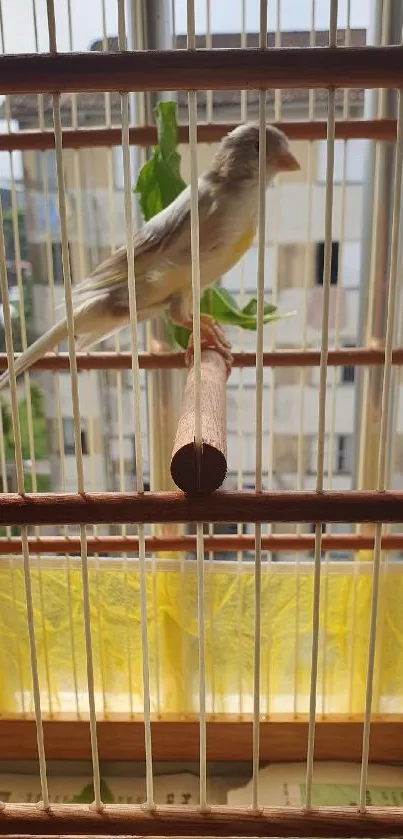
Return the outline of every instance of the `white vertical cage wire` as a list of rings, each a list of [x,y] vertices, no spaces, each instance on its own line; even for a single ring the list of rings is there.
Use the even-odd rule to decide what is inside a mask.
[[[117,249],[117,228],[116,197],[114,185],[114,172],[113,147],[107,147],[107,176],[108,214],[110,245],[111,254]],[[119,488],[121,492],[125,491],[125,469],[123,423],[123,371],[116,371],[117,418],[118,430],[118,452]],[[128,597],[125,601],[125,626],[127,661],[129,712],[132,717],[134,712],[133,695],[132,649],[130,619],[128,604]],[[109,47],[108,40],[106,6],[105,0],[101,1],[102,24],[102,44],[104,52],[108,52]],[[105,118],[105,124],[107,128],[112,128],[112,114],[111,93],[105,92],[104,96]],[[128,554],[122,554],[125,592],[129,592]],[[118,332],[115,337],[115,351],[119,354],[121,347],[121,339]],[[123,524],[121,530],[122,537],[127,535],[127,525]]]
[[[83,197],[83,187],[80,160],[80,150],[76,149],[71,151],[73,158],[73,179],[76,198],[77,214],[78,260],[80,278],[85,278],[88,268],[88,260],[85,250],[85,235]],[[91,575],[95,585],[95,601],[98,629],[98,646],[100,679],[103,715],[107,713],[106,686],[106,672],[102,638],[100,630],[101,624],[101,608],[99,584],[99,575],[100,567],[99,556],[97,553],[92,560],[95,565],[95,573]],[[97,485],[95,461],[95,428],[93,411],[91,410],[87,419],[88,424],[90,486],[92,491],[97,490]],[[85,371],[84,376],[87,394],[92,394],[91,404],[96,404],[96,373],[92,371]],[[73,24],[71,0],[67,1],[69,48],[72,53],[74,49],[73,32]],[[78,130],[78,105],[77,94],[73,92],[71,100],[72,120],[72,128]],[[93,535],[98,535],[99,530],[97,525],[92,525]]]
[[[40,153],[40,175],[44,199],[45,219],[45,234],[46,268],[49,296],[50,314],[54,324],[56,320],[56,308],[55,287],[50,220],[50,206],[48,178],[46,164],[46,151]],[[65,553],[66,571],[68,618],[75,706],[76,714],[80,717],[79,691],[78,686],[78,674],[71,590],[71,564],[70,555]],[[64,449],[61,392],[59,375],[54,375],[53,379],[55,404],[57,419],[57,445],[59,453],[60,483],[62,490],[66,490],[65,458]],[[45,131],[45,116],[43,95],[38,94],[37,99],[39,129]],[[35,51],[39,54],[38,28],[37,23],[36,0],[32,0],[33,23],[34,29]],[[63,526],[64,537],[67,537],[69,530],[68,526]]]
[[[382,693],[382,678],[385,646],[384,641],[384,631],[388,621],[387,606],[383,597],[381,600],[381,609],[378,608],[377,627],[377,666],[374,674],[372,707],[375,713],[381,713]],[[397,460],[397,444],[399,432],[398,427],[399,413],[398,398],[394,398],[393,403],[393,414],[391,419],[390,432],[391,437],[386,444],[388,449],[386,461],[385,478],[385,486],[393,488],[393,465]],[[401,346],[402,338],[402,311],[401,307],[403,282],[402,275],[402,235],[400,226],[400,237],[398,261],[398,268],[396,304],[397,318],[395,315],[394,346]],[[381,577],[380,588],[382,584],[386,586],[391,564],[389,552],[383,550],[380,566],[380,573]],[[392,392],[398,393],[398,389],[401,385],[401,371],[392,368],[392,374],[390,387]],[[394,524],[385,524],[383,530],[384,534],[393,533]]]
[[[393,488],[393,465],[396,461],[396,452],[399,435],[398,427],[399,409],[398,388],[401,381],[401,370],[392,368],[389,386],[390,392],[390,399],[388,409],[388,420],[390,424],[385,434],[386,438],[385,448],[384,486]],[[382,673],[384,646],[384,631],[388,618],[386,600],[382,597],[377,607],[376,632],[376,656],[374,662],[374,667],[371,708],[377,713],[381,713],[382,691]],[[402,227],[400,219],[400,225],[397,264],[396,291],[394,309],[394,321],[392,342],[396,346],[400,346],[402,338],[402,321],[401,308],[403,296],[402,291]],[[386,585],[390,564],[390,558],[388,552],[381,552],[378,584],[378,591]],[[387,2],[383,10],[382,27],[383,43],[387,40],[385,36],[389,25],[389,18],[392,13],[392,7]],[[384,524],[382,530],[383,534],[392,533],[396,525],[392,524]],[[387,91],[383,89],[379,93],[383,114]],[[399,190],[403,189],[400,183]],[[392,394],[396,394],[394,400]]]
[[[273,190],[274,195],[270,202],[270,211],[273,215],[275,228],[274,233],[274,239],[272,243],[273,261],[271,271],[272,286],[271,291],[271,302],[276,307],[278,303],[279,284],[280,228],[280,185],[277,181]],[[274,432],[276,403],[275,398],[276,379],[275,370],[273,366],[270,371],[270,387],[268,441],[268,489],[273,490],[274,464]],[[275,13],[274,46],[276,50],[281,47],[281,0],[276,0]],[[281,89],[274,89],[274,122],[280,122],[282,114],[282,93]],[[270,328],[270,341],[269,348],[271,352],[275,351],[277,344],[277,325],[275,321]],[[267,529],[268,534],[272,533],[272,526],[269,522]],[[272,559],[272,555],[270,552],[267,558]]]
[[[4,430],[3,421],[3,413],[0,409],[0,463],[1,479],[3,492],[9,492],[9,483],[7,469]],[[20,637],[19,633],[15,631],[15,649],[18,669],[21,710],[24,715],[26,712],[26,706],[24,676],[23,670]],[[14,558],[11,554],[8,560],[8,564],[10,575],[10,584],[13,612],[14,616],[17,616],[17,601],[15,583],[15,562]],[[4,53],[4,33],[2,4],[0,4],[0,18],[2,49]],[[11,538],[12,532],[12,528],[8,525],[5,529],[7,538]],[[4,803],[1,802],[0,807],[4,807]],[[4,259],[6,259],[6,254],[4,249]],[[9,98],[6,97],[6,104]]]
[[[340,349],[340,317],[343,252],[346,234],[346,194],[348,141],[344,140],[343,147],[342,182],[341,187],[340,214],[339,262],[335,298],[334,333],[334,345],[335,349]],[[324,557],[323,625],[322,630],[322,650],[321,709],[322,715],[333,709],[327,708],[327,656],[328,646],[327,642],[328,626],[329,580],[329,552],[325,552]],[[333,488],[335,450],[336,408],[338,393],[337,386],[340,380],[341,368],[334,367],[332,373],[330,395],[330,432],[327,438],[328,442],[327,460],[328,486],[329,491]],[[347,7],[346,11],[347,17],[345,33],[345,46],[349,46],[351,41],[351,0],[347,0]],[[344,89],[343,97],[342,120],[348,119],[349,113],[349,89]]]
[[[180,615],[181,625],[185,626],[186,622],[185,611],[185,596],[186,592],[185,583],[186,556],[183,550],[180,555]],[[187,635],[186,633],[182,639],[181,648],[181,664],[182,674],[186,674],[188,669],[189,653],[189,645]],[[176,19],[176,11],[175,6],[176,0],[172,0],[171,9],[172,41],[172,48],[175,49],[177,40]]]
[[[398,280],[399,276],[398,263],[401,207],[402,203],[403,141],[403,106],[402,91],[398,90],[398,105],[394,184],[393,189],[393,205],[388,298],[384,374],[383,378],[379,446],[377,474],[377,491],[382,492],[386,487],[387,449],[392,377],[392,357],[395,329],[395,315],[398,299]],[[364,812],[366,808],[366,800],[373,688],[374,668],[376,648],[376,636],[381,554],[382,523],[376,523],[375,530],[373,561],[373,574],[366,688],[359,804],[360,811]]]
[[[370,272],[368,294],[368,302],[365,343],[368,347],[372,341],[372,328],[376,298],[376,270],[377,262],[376,257],[379,246],[379,226],[375,224],[375,230],[372,236],[370,259]],[[380,207],[382,174],[381,167],[381,144],[378,140],[375,144],[373,215],[374,220],[377,216]],[[359,447],[358,478],[357,484],[359,489],[363,487],[366,452],[364,448],[365,436],[361,425],[359,438],[357,442]],[[390,11],[390,3],[384,2],[382,10],[381,33],[381,43],[384,47],[388,42],[388,30]],[[369,399],[370,376],[372,372],[365,366],[363,373],[362,404],[367,406]],[[376,118],[386,117],[386,89],[378,90]]]
[[[323,285],[322,334],[319,379],[318,442],[316,492],[323,492],[324,484],[324,450],[326,426],[327,364],[329,342],[329,319],[331,272],[333,213],[333,188],[335,125],[335,90],[329,90],[328,96],[327,143],[325,214],[325,229]],[[312,636],[311,677],[309,707],[309,723],[307,757],[306,796],[306,810],[311,809],[315,735],[319,641],[321,565],[322,522],[315,525],[315,549],[313,601]],[[337,26],[338,0],[330,0],[329,47],[335,47],[337,43]]]
[[[311,275],[311,267],[313,191],[313,144],[311,140],[308,145],[307,164],[307,220],[305,244],[303,279],[302,339],[302,350],[306,352],[308,345],[308,297]],[[299,378],[299,401],[297,451],[297,490],[301,492],[304,488],[305,470],[305,435],[304,431],[305,399],[307,376],[307,367],[301,367]],[[296,596],[294,648],[294,686],[293,709],[294,716],[298,713],[298,671],[300,662],[299,657],[300,629],[300,556],[297,552],[294,559],[295,563],[295,586]],[[309,46],[314,48],[316,40],[315,24],[316,20],[316,0],[311,1],[311,23],[309,35]],[[315,117],[315,93],[314,89],[309,89],[308,98],[308,119],[313,121]],[[304,531],[299,522],[296,531],[298,536]]]
[[[17,285],[19,301],[18,308],[19,312],[21,344],[23,351],[27,348],[27,333],[25,313],[25,297],[23,284],[20,236],[18,219],[17,190],[15,176],[13,152],[9,152],[9,157],[11,196],[12,225]],[[31,384],[29,372],[25,372],[24,377],[24,386],[27,414],[27,429],[29,456],[31,469],[30,474],[33,493],[38,491],[37,473],[34,436],[34,426],[31,393]],[[41,627],[44,655],[44,666],[46,687],[49,712],[52,714],[52,695],[50,685],[50,675],[48,642],[45,619],[45,610],[41,563],[41,557],[37,554],[39,600]],[[10,97],[6,96],[4,102],[7,130],[11,134],[11,114]],[[2,54],[6,53],[2,4],[0,1],[0,37]],[[40,536],[40,528],[35,526],[35,535]]]
[[[371,241],[369,289],[368,290],[368,307],[365,340],[365,345],[370,346],[372,339],[372,327],[377,290],[376,283],[376,256],[379,245],[379,226],[375,224],[375,228]],[[381,194],[381,144],[378,140],[375,145],[374,180],[374,189],[372,218],[376,219],[379,213]],[[356,639],[356,631],[358,599],[357,592],[360,563],[356,561],[354,567],[354,580],[352,610],[352,620],[351,637]],[[355,659],[355,643],[351,643],[349,660],[349,699],[350,713],[352,710],[354,687]],[[363,488],[364,462],[367,454],[363,446],[365,436],[361,433],[356,444],[360,447],[358,467],[358,488]],[[381,43],[384,47],[388,42],[388,31],[390,7],[390,3],[384,3],[382,11],[381,30]],[[369,391],[371,370],[365,366],[362,374],[363,378],[362,405],[367,405],[369,400]],[[380,89],[378,93],[376,118],[382,118],[386,112],[386,89]],[[360,527],[359,523],[356,528],[359,533]]]
[[[197,151],[197,92],[189,90],[188,97],[190,170],[190,212],[191,234],[192,290],[194,365],[195,434],[196,469],[200,470],[200,459],[202,446],[201,379],[200,284],[199,216],[198,211],[198,174]],[[204,569],[204,547],[203,522],[197,522],[196,528],[197,550],[197,595],[198,617],[199,669],[199,720],[200,742],[200,807],[203,811],[207,806],[206,720],[205,638]],[[195,0],[187,0],[187,49],[196,49],[195,20]]]
[[[137,485],[138,492],[144,493],[144,482],[140,410],[141,400],[137,311],[135,280],[132,201],[131,194],[131,176],[129,134],[129,99],[127,93],[121,93],[123,167],[124,181],[125,225],[127,253],[131,343],[132,355],[133,399]],[[154,793],[151,727],[149,657],[147,614],[147,603],[144,525],[138,524],[139,546],[141,624],[144,722],[146,764],[146,807],[151,810],[154,806]],[[124,51],[127,47],[124,0],[118,0],[118,18],[119,50]]]
[[[279,281],[280,223],[280,185],[277,181],[272,191],[274,194],[270,202],[270,210],[274,218],[274,238],[271,246],[273,255],[271,271],[271,302],[276,307],[278,302]],[[267,487],[268,491],[273,491],[274,465],[274,435],[276,400],[276,378],[275,369],[273,366],[269,372],[270,390],[269,388],[268,435]],[[271,639],[269,634],[266,640],[268,647],[265,665],[266,675],[266,681],[264,693],[266,697],[266,705],[265,712],[270,715],[271,711],[271,694],[270,685],[271,663]],[[281,0],[277,0],[273,8],[275,12],[274,46],[276,50],[281,47]],[[282,109],[282,93],[281,89],[274,89],[274,122],[280,122]],[[270,339],[269,350],[274,352],[277,345],[277,338],[276,321],[271,325],[269,333]],[[273,531],[272,523],[267,523],[265,530],[270,535]],[[266,555],[268,563],[272,563],[272,552],[268,552]],[[267,241],[265,232],[265,246]]]
[[[259,188],[258,211],[258,259],[257,282],[257,326],[256,349],[256,411],[255,424],[256,432],[255,467],[255,490],[260,493],[262,489],[263,421],[263,327],[265,252],[266,196],[266,90],[259,90]],[[253,750],[252,807],[255,811],[259,805],[259,769],[260,747],[260,687],[261,665],[261,597],[262,523],[256,523],[255,529],[254,645],[253,678]],[[267,48],[267,0],[260,0],[259,45],[261,49]]]
[[[206,0],[206,49],[211,49],[212,47],[211,15],[211,0]],[[211,124],[213,121],[213,91],[209,90],[206,93],[206,120],[207,124]]]
[[[238,378],[236,397],[237,423],[237,460],[236,471],[237,491],[242,490],[244,485],[244,455],[245,451],[244,438],[245,425],[244,420],[245,395],[244,388],[244,374],[241,367],[237,372]],[[237,575],[238,643],[239,650],[238,661],[238,712],[241,716],[244,711],[243,682],[243,673],[244,663],[242,629],[242,620],[244,611],[242,582],[243,570],[243,553],[240,549],[237,553]],[[246,14],[246,0],[242,0],[241,7],[241,26],[240,47],[245,49],[247,45]],[[239,303],[242,308],[245,303],[245,263],[242,259],[239,269]],[[248,107],[247,92],[244,88],[240,93],[240,114],[241,124],[248,121]],[[245,337],[242,329],[240,339],[240,352],[245,351]],[[243,532],[243,522],[237,522],[237,535],[241,536]]]
[[[153,695],[156,712],[160,713],[162,706],[161,701],[162,697],[161,682],[161,665],[160,634],[158,630],[153,633],[154,675],[154,691]],[[148,44],[146,44],[146,36],[147,26],[144,18],[145,5],[142,1],[135,4],[135,24],[133,36],[136,50],[144,50]],[[147,101],[149,94],[145,92],[138,92],[136,96],[136,106],[134,110],[138,124],[146,125],[148,116]],[[157,620],[158,601],[157,594],[157,552],[152,552],[152,598],[154,619]],[[149,426],[159,409],[156,399],[156,388],[147,386],[147,420]],[[172,50],[176,48],[175,10],[173,5],[171,9],[170,21],[172,36],[171,44]],[[147,321],[145,325],[145,341],[148,348],[152,347],[154,337],[151,322]],[[154,448],[149,438],[149,469],[150,479],[154,472],[153,459],[155,455]],[[143,147],[139,152],[139,163],[144,164],[147,159],[147,151]],[[181,559],[181,585],[184,590],[184,580],[183,576],[185,557],[182,552]],[[184,592],[181,600],[182,620],[184,626],[184,604],[185,600]],[[157,524],[153,524],[151,531],[153,536],[158,535],[159,528]],[[182,672],[186,673],[184,644],[182,650],[183,668]],[[158,16],[159,12],[155,6],[151,14]],[[157,42],[160,47],[159,38],[157,34]],[[146,374],[151,377],[155,374],[151,373]],[[166,98],[164,93],[162,99]]]
[[[85,277],[88,269],[88,259],[85,250],[85,230],[84,223],[83,190],[79,150],[73,150],[73,170],[74,186],[77,197],[77,207],[78,261],[81,278]],[[107,714],[106,671],[103,641],[100,629],[101,625],[100,568],[99,555],[95,554],[93,561],[95,565],[95,573],[91,576],[95,584],[95,599],[98,629],[99,665],[103,715]],[[92,407],[87,418],[88,426],[89,456],[90,485],[93,492],[97,489],[97,482],[95,458],[95,425]],[[96,403],[97,398],[96,379],[96,373],[92,371],[86,371],[84,377],[87,393],[92,394],[91,405]],[[78,106],[77,95],[75,92],[72,96],[72,129],[78,129]],[[71,9],[71,0],[68,1],[69,47],[72,52],[74,48]],[[93,535],[98,536],[99,530],[97,525],[92,525]]]
[[[19,683],[19,693],[21,706],[20,709],[25,716],[26,710],[25,687],[20,635],[19,631],[14,631],[14,642]],[[0,409],[0,472],[3,492],[9,492],[9,485],[7,471],[3,418],[3,413]],[[8,564],[12,605],[12,610],[15,620],[17,620],[18,610],[18,605],[15,582],[16,563],[13,556],[9,555],[8,560]],[[12,537],[12,530],[10,526],[6,526],[5,530],[7,538]]]
[[[27,330],[25,314],[25,296],[23,284],[20,236],[18,217],[17,194],[13,153],[9,152],[9,157],[11,192],[11,207],[13,236],[19,305],[20,332],[22,349],[24,352],[27,347]],[[37,554],[37,568],[41,630],[44,655],[44,667],[48,708],[50,715],[53,711],[53,707],[50,674],[48,639],[46,628],[41,556]],[[29,372],[24,372],[24,387],[27,412],[27,430],[30,467],[30,474],[33,493],[38,491],[37,471],[34,435],[34,424],[31,393],[31,381]],[[5,113],[8,133],[11,133],[11,115],[10,96],[5,96]],[[2,54],[6,53],[3,19],[2,3],[0,3],[0,35]],[[40,536],[40,528],[35,526],[35,536]]]
[[[21,527],[24,578],[26,602],[33,698],[37,739],[42,800],[43,808],[48,809],[49,800],[42,720],[41,700],[37,653],[30,563],[27,527]],[[18,403],[18,396],[15,372],[11,314],[9,298],[5,245],[4,241],[2,204],[0,198],[0,279],[4,326],[10,383],[11,406],[14,438],[15,461],[17,481],[17,492],[24,494],[24,471],[21,432]],[[21,269],[21,261],[18,222],[16,228],[16,207],[15,184],[12,155],[10,154],[12,205],[12,219],[17,268],[17,280],[19,292],[19,305],[22,341],[26,343],[25,319]],[[29,379],[25,377],[29,442],[31,452],[33,444],[32,423],[32,410],[29,387]],[[9,100],[6,96],[6,116],[9,132],[10,130],[10,117]],[[1,31],[2,51],[4,52],[4,35],[2,9],[1,10]]]
[[[28,543],[28,530],[25,525],[21,530],[24,577],[26,600],[32,684],[38,752],[42,800],[43,806],[46,810],[49,806],[49,799],[43,729],[37,654],[30,563]],[[24,494],[24,476],[21,433],[18,406],[18,397],[15,370],[11,315],[7,276],[5,247],[3,229],[3,218],[2,203],[0,197],[0,282],[8,367],[10,379],[10,390],[15,452],[15,460],[17,480],[17,490],[19,494]]]
[[[171,43],[172,47],[170,48],[175,49],[176,45],[176,0],[171,0],[170,6],[170,10],[172,39]]]
[[[212,49],[211,15],[211,0],[206,0],[206,49]],[[213,92],[209,89],[206,93],[206,123],[210,125],[213,121]],[[213,663],[210,680],[209,691],[211,695],[211,711],[214,715],[216,711],[215,682],[215,668]],[[210,610],[210,616],[209,626],[210,628],[209,635],[210,649],[215,650],[215,621],[214,610]],[[212,570],[214,561],[214,552],[209,550],[209,560],[210,570]],[[214,535],[214,523],[208,522],[208,533],[209,537]]]
[[[59,210],[62,253],[63,277],[65,294],[72,398],[78,493],[84,493],[84,474],[81,435],[78,378],[74,334],[74,318],[72,298],[72,284],[69,255],[67,218],[63,163],[62,131],[60,94],[53,94],[53,111]],[[85,525],[80,525],[80,532],[82,585],[83,589],[83,609],[85,640],[91,745],[95,808],[99,810],[102,806],[100,786],[100,775],[96,724],[95,691],[91,631],[89,582],[86,529]],[[47,0],[47,14],[49,45],[50,52],[57,53],[54,0]]]
[[[185,601],[186,593],[185,580],[186,558],[185,552],[183,550],[180,555],[180,615],[181,625],[185,626],[186,622],[185,611]],[[186,674],[188,670],[189,654],[189,646],[186,633],[182,639],[181,648],[181,668],[182,674]],[[176,0],[172,0],[171,7],[172,44],[172,49],[176,48],[177,33],[176,26],[176,10],[175,6]]]

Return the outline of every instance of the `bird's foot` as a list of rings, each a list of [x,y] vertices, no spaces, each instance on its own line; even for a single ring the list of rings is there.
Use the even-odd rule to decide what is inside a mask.
[[[228,378],[232,368],[233,358],[231,352],[231,345],[226,339],[223,331],[210,315],[205,314],[201,314],[200,319],[201,349],[211,349],[221,354],[224,359],[226,365]],[[188,345],[185,356],[185,362],[188,367],[193,362],[194,349],[194,337],[192,331],[190,336]],[[187,328],[193,329],[193,321],[191,320],[185,324]]]

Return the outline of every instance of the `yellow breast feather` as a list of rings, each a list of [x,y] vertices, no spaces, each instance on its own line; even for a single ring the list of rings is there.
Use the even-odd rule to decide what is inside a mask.
[[[226,251],[220,255],[221,269],[222,273],[225,273],[231,269],[243,256],[250,248],[254,240],[256,229],[254,224],[252,224],[237,238],[231,241],[230,245]]]

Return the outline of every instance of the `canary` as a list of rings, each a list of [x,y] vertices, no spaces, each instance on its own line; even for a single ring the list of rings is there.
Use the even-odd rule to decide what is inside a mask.
[[[259,127],[251,122],[237,127],[226,135],[220,143],[210,168],[198,178],[200,278],[201,289],[211,285],[236,264],[250,247],[256,233],[258,217],[259,165]],[[134,265],[137,314],[139,322],[154,318],[165,310],[173,323],[192,329],[191,302],[192,283],[190,190],[189,185],[171,204],[147,222],[134,235]],[[127,250],[122,246],[73,288],[74,328],[77,350],[85,351],[129,324],[129,300]],[[290,151],[286,134],[270,124],[266,129],[266,187],[278,172],[300,169],[299,163]],[[20,355],[15,364],[16,374],[21,374],[46,353],[67,338],[67,321],[64,317]],[[200,319],[202,346],[213,346],[228,358],[230,348],[221,330],[211,317],[203,314]],[[7,370],[0,378],[0,389],[5,387],[9,380]]]

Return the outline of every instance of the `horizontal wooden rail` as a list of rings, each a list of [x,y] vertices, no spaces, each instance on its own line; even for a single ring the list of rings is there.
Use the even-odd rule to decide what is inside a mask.
[[[331,367],[346,366],[379,366],[384,364],[385,354],[383,349],[362,347],[356,348],[330,349],[327,365]],[[130,370],[132,366],[132,355],[128,352],[99,352],[83,353],[76,353],[78,370]],[[320,350],[290,350],[286,349],[263,353],[263,363],[264,367],[316,367],[320,365]],[[139,353],[139,365],[141,369],[149,370],[164,369],[183,369],[185,365],[185,355],[182,351],[170,353]],[[40,370],[69,371],[70,365],[68,353],[49,353],[33,364],[31,369]],[[256,355],[252,352],[233,352],[233,368],[254,368],[256,364]],[[403,366],[403,346],[393,350],[392,363],[396,366]],[[0,353],[0,371],[8,368],[6,353]],[[18,352],[15,357],[19,357]]]
[[[366,139],[392,141],[396,140],[396,120],[387,118],[371,119],[349,119],[336,121],[335,133],[336,139]],[[122,141],[122,133],[120,128],[106,128],[74,129],[64,128],[63,133],[63,147],[72,149],[120,146]],[[48,150],[55,148],[54,131],[48,130],[33,130],[5,133],[0,133],[0,151]],[[282,121],[275,124],[285,132],[291,140],[324,140],[327,135],[327,122],[321,120],[311,121]],[[198,143],[216,143],[229,131],[236,127],[237,123],[218,123],[198,124]],[[157,130],[153,124],[129,128],[129,143],[134,146],[149,146],[157,143]],[[187,125],[180,125],[178,134],[180,143],[189,143],[189,130]]]
[[[260,756],[262,761],[306,761],[308,726],[308,715],[295,716],[277,714],[262,720],[260,727]],[[164,715],[151,720],[153,755],[155,761],[199,761],[199,723],[195,716]],[[316,724],[315,745],[315,760],[361,761],[363,721],[360,715],[349,716],[340,714],[319,717]],[[100,716],[97,721],[97,734],[100,760],[144,761],[145,756],[143,720],[138,716],[132,718],[128,715],[111,713],[107,718]],[[249,761],[252,753],[252,719],[250,715],[241,716],[221,714],[207,717],[207,758],[211,761]],[[78,719],[75,715],[57,714],[51,718],[45,714],[43,723],[46,753],[49,760],[91,760],[90,730],[87,716]],[[37,760],[36,724],[33,717],[1,717],[0,722],[1,755],[3,760]],[[371,729],[370,762],[403,761],[403,715],[374,715]]]
[[[344,492],[273,492],[219,491],[208,496],[186,497],[180,493],[167,492],[131,493],[86,493],[82,495],[69,493],[31,493],[24,495],[5,493],[0,496],[0,525],[37,525],[184,522],[359,522],[403,522],[403,492],[348,491]]]
[[[260,49],[211,49],[107,53],[9,54],[0,56],[0,94],[11,94],[100,91],[113,92],[180,90],[204,90],[284,88],[355,88],[398,88],[403,86],[403,52],[400,46],[356,47],[323,47]]]
[[[130,807],[123,805],[105,805],[100,812],[86,805],[53,805],[47,811],[35,805],[19,804],[7,804],[0,814],[0,835],[27,836],[115,836],[143,836],[162,837],[173,836],[240,837],[367,837],[403,836],[403,808],[371,807],[362,815],[353,807],[323,807],[307,810],[296,808],[262,808],[257,811],[247,808],[213,807],[206,812],[193,808],[158,807],[151,811],[138,807]]]
[[[306,552],[314,550],[315,542],[314,536],[307,534],[272,534],[262,536],[262,549],[266,551],[279,552]],[[139,541],[137,536],[88,536],[87,541],[88,554],[127,553],[137,554],[139,550]],[[80,554],[81,546],[79,537],[29,537],[28,542],[30,554]],[[204,538],[204,548],[206,552],[217,552],[226,553],[255,550],[255,540],[253,536],[241,535],[211,535]],[[374,538],[358,534],[348,534],[344,535],[322,535],[322,551],[348,551],[373,550]],[[181,537],[145,537],[146,552],[172,551],[196,552],[196,538],[191,535]],[[19,537],[1,537],[0,542],[0,556],[22,555],[22,543]],[[382,538],[382,548],[386,551],[403,551],[403,534],[385,534]]]

